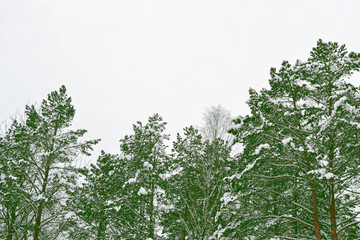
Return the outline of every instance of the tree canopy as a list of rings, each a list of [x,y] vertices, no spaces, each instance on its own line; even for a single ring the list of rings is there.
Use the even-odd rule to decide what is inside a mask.
[[[47,95],[39,106],[27,105],[23,117],[14,118],[0,137],[0,238],[8,240],[23,239],[137,239],[154,240],[177,239],[247,239],[357,239],[360,234],[360,87],[351,84],[346,80],[360,69],[360,54],[347,51],[345,45],[319,40],[306,61],[297,60],[293,65],[284,60],[280,67],[270,69],[269,88],[258,91],[250,88],[248,104],[252,113],[232,119],[229,111],[219,106],[209,108],[204,115],[204,124],[200,129],[190,125],[175,137],[170,150],[169,143],[170,137],[166,132],[166,123],[158,113],[150,116],[146,123],[136,122],[133,126],[133,132],[119,140],[119,153],[113,154],[102,151],[89,166],[78,166],[77,159],[83,155],[90,156],[93,146],[101,140],[83,140],[86,130],[74,130],[71,125],[75,115],[75,109],[64,85]]]

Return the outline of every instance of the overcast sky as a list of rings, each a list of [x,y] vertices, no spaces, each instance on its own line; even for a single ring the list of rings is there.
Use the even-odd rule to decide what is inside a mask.
[[[297,59],[305,60],[318,39],[346,44],[349,50],[360,52],[360,1],[332,0],[265,0],[261,1],[251,0],[244,1],[238,0],[164,0],[160,1],[142,0],[0,0],[0,121],[6,120],[17,110],[22,112],[27,103],[39,103],[48,93],[64,84],[73,100],[76,110],[74,127],[88,129],[88,138],[101,138],[102,142],[95,150],[103,149],[114,154],[119,151],[119,139],[132,132],[132,124],[139,120],[145,122],[150,114],[159,113],[168,123],[168,133],[175,134],[187,126],[200,124],[205,107],[220,104],[231,111],[234,116],[250,113],[246,104],[249,88],[261,89],[268,86],[269,72],[270,67],[279,67],[283,59],[293,63]]]

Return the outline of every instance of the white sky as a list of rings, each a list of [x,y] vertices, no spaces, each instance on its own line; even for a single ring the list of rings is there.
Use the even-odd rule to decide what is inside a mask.
[[[347,45],[348,50],[360,52],[360,1],[332,0],[265,0],[261,1],[251,0],[244,1],[238,0],[164,0],[160,1],[138,0],[0,0],[0,121],[6,120],[18,110],[22,113],[25,104],[39,102],[51,91],[58,89],[62,84],[66,86],[76,108],[74,127],[88,129],[87,138],[102,138],[101,142],[96,149],[96,153],[101,149],[114,153],[119,151],[119,139],[132,132],[132,124],[139,120],[145,122],[150,114],[159,113],[168,123],[168,133],[172,133],[172,138],[186,126],[200,124],[205,107],[220,104],[231,111],[234,116],[243,115],[249,112],[246,102],[249,88],[259,89],[268,85],[270,67],[279,67],[283,60],[306,59],[320,37],[325,41],[334,41]]]

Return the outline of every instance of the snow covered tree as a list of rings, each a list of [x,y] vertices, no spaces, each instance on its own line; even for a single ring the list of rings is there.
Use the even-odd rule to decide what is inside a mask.
[[[69,230],[69,238],[74,239],[107,239],[110,237],[116,238],[120,233],[125,231],[129,223],[124,220],[127,213],[122,213],[122,206],[124,204],[122,197],[124,194],[123,185],[125,181],[125,175],[127,171],[127,162],[121,159],[118,155],[108,154],[102,152],[95,164],[91,164],[90,169],[85,168],[78,170],[84,177],[83,183],[76,188],[68,202],[68,206],[71,210],[70,214],[72,219],[72,225]]]
[[[239,229],[245,229],[248,222],[256,224],[258,231],[251,234],[260,239],[275,237],[303,239],[338,239],[338,237],[352,239],[359,235],[358,211],[355,206],[359,204],[359,194],[356,190],[359,177],[359,171],[360,89],[344,81],[355,71],[359,71],[360,55],[355,53],[348,53],[344,45],[340,46],[336,43],[325,43],[319,39],[316,47],[310,52],[311,57],[304,63],[298,61],[292,66],[285,60],[279,70],[271,69],[270,90],[262,89],[259,94],[254,90],[250,90],[250,99],[248,103],[252,111],[250,116],[241,117],[235,121],[239,125],[231,131],[246,148],[240,157],[244,164],[238,173],[229,178],[239,190],[228,197],[227,205],[238,202],[243,203],[228,225],[223,231],[224,234],[239,234]],[[247,207],[250,212],[246,215],[242,207]],[[255,227],[250,225],[248,229]],[[244,198],[248,204],[244,203]]]
[[[14,136],[20,141],[15,145],[10,145],[16,155],[11,161],[13,165],[21,163],[21,166],[26,166],[26,171],[20,166],[21,174],[18,176],[12,176],[18,186],[27,186],[22,188],[25,192],[21,194],[23,201],[28,205],[26,211],[32,210],[28,216],[33,222],[30,227],[33,233],[33,239],[56,238],[64,228],[66,224],[64,217],[65,211],[63,207],[65,204],[66,192],[76,184],[76,174],[72,173],[72,163],[78,154],[84,154],[89,155],[89,149],[100,140],[86,141],[80,142],[79,138],[85,134],[87,130],[69,130],[70,125],[75,113],[75,109],[71,104],[71,98],[67,96],[65,87],[63,85],[59,91],[51,92],[38,109],[34,105],[30,106],[26,106],[24,124],[20,127],[15,127],[22,130]],[[22,149],[14,149],[18,145]]]
[[[356,220],[359,213],[352,210],[359,204],[359,193],[353,190],[358,188],[357,184],[359,179],[360,147],[359,133],[360,127],[360,88],[347,83],[344,79],[360,69],[360,54],[356,53],[348,53],[344,45],[340,46],[336,43],[325,43],[320,40],[317,45],[313,50],[307,64],[304,67],[301,77],[315,88],[308,93],[310,99],[315,99],[313,104],[318,111],[313,115],[319,120],[317,128],[313,132],[317,134],[316,143],[313,144],[320,164],[317,168],[311,171],[311,174],[319,175],[326,180],[327,196],[329,202],[328,206],[328,212],[330,219],[331,239],[337,239],[340,233],[342,237],[351,238],[359,235],[359,221]]]
[[[230,169],[229,165],[231,164],[230,153],[230,149],[223,140],[218,138],[211,141],[203,141],[202,135],[194,127],[184,128],[185,137],[183,139],[178,133],[177,140],[173,145],[174,156],[168,171],[170,171],[167,189],[167,194],[172,206],[170,210],[166,215],[166,220],[164,224],[165,231],[169,233],[171,239],[208,239],[216,230],[218,226],[217,222],[220,206],[220,199],[225,190],[223,179]]]
[[[0,138],[0,202],[0,222],[1,230],[0,235],[2,239],[12,240],[13,239],[26,239],[28,232],[30,229],[32,219],[31,216],[31,206],[27,201],[30,195],[26,192],[31,188],[26,180],[26,172],[28,168],[28,163],[24,161],[26,153],[29,151],[30,147],[29,139],[27,139],[25,127],[15,119],[2,138]]]
[[[125,136],[120,142],[121,154],[127,161],[127,179],[123,186],[125,192],[123,202],[122,211],[127,213],[127,217],[126,221],[129,225],[125,237],[128,239],[156,239],[161,237],[161,229],[159,223],[161,220],[161,209],[164,196],[164,189],[165,167],[168,157],[165,151],[166,147],[164,140],[169,139],[168,135],[163,133],[165,129],[166,124],[157,113],[148,119],[148,123],[144,126],[140,121],[133,125],[134,134]]]

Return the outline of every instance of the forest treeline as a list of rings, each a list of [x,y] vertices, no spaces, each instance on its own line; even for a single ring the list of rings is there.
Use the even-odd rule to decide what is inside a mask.
[[[146,123],[138,122],[133,125],[133,133],[120,140],[120,154],[101,153],[96,162],[87,167],[79,167],[76,163],[81,155],[90,155],[92,148],[99,140],[82,140],[86,130],[75,130],[70,127],[76,111],[64,86],[48,95],[39,106],[27,105],[22,118],[13,119],[0,138],[0,239],[12,240],[19,239],[47,240],[56,239],[142,239],[146,240],[177,239],[209,240],[214,239],[242,239],[246,240],[265,239],[360,239],[360,87],[349,83],[345,80],[360,69],[360,54],[347,51],[345,45],[319,40],[306,61],[297,60],[294,65],[284,60],[279,69],[270,69],[269,89],[251,90],[248,102],[252,114],[237,117],[230,123],[228,113],[220,107],[210,109],[205,115],[205,125],[200,130],[192,126],[184,128],[183,133],[177,135],[170,150],[167,144],[169,137],[165,130],[166,124],[158,114],[151,116]],[[241,151],[234,151],[235,146],[241,147]]]

